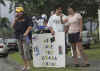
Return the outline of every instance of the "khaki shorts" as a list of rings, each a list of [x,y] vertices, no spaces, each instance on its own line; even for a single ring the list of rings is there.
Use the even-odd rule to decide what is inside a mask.
[[[28,42],[28,44],[26,40],[21,41],[23,40],[18,39],[17,41],[19,52],[23,59],[28,60],[32,59],[31,58],[30,49],[31,49],[30,44],[32,42]]]

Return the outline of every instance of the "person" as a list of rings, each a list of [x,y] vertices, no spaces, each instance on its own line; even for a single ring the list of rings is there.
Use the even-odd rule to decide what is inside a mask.
[[[88,65],[88,59],[84,52],[82,51],[84,51],[82,45],[81,38],[82,40],[82,33],[81,35],[82,31],[83,26],[82,28],[83,24],[82,21],[82,17],[78,12],[77,14],[76,10],[74,6],[69,6],[67,10],[69,15],[68,14],[68,18],[65,20],[64,19],[64,23],[66,21],[68,24],[66,26],[70,28],[68,30],[67,28],[69,40],[70,44],[71,42],[73,52],[74,60],[75,67],[79,67],[78,60],[78,56],[80,59],[80,56],[82,56],[84,60],[84,65],[82,66],[86,66],[86,67],[90,65],[89,63]]]
[[[33,25],[34,25],[32,30],[35,32],[39,31],[38,30],[38,21],[36,16],[33,16],[32,19]]]
[[[31,63],[30,59],[31,61],[30,52],[30,45],[31,41],[30,43],[31,35],[30,36],[33,24],[31,18],[28,17],[24,12],[24,11],[23,7],[16,7],[16,16],[14,22],[11,26],[13,27],[15,31],[15,35],[17,40],[19,51],[21,55],[24,62],[24,66],[22,70],[24,71],[25,70],[29,70],[30,68],[30,61]]]
[[[38,22],[39,26],[47,26],[47,15],[46,14],[42,14],[39,19]]]
[[[44,21],[43,20],[43,25],[46,26],[47,26],[47,15],[46,14],[42,14],[41,17]]]
[[[64,32],[64,25],[63,21],[66,16],[62,13],[63,8],[62,5],[57,5],[55,9],[55,13],[52,15],[50,17],[48,21],[47,27],[48,25],[50,32],[51,30],[52,35],[54,35],[56,31],[57,32]]]
[[[55,14],[55,10],[53,10],[50,12],[50,16],[54,15]]]

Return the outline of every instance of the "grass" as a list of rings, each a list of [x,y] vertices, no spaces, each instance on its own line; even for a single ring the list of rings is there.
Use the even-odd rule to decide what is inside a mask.
[[[62,68],[34,68],[34,67],[29,71],[79,71],[81,70],[77,68],[77,69],[73,67],[72,69],[72,67]],[[17,62],[22,65],[23,63],[23,62],[19,54],[20,53],[15,52],[17,53],[11,54],[9,55],[11,58]]]
[[[100,43],[96,43],[98,44],[93,44],[91,45],[91,49],[85,50],[85,53],[88,54],[89,61],[90,60],[100,60],[100,49],[99,45],[100,47]],[[69,66],[65,68],[33,68],[29,71],[89,71],[87,69],[85,70],[86,69],[77,68]],[[19,54],[20,53],[13,53],[15,54],[10,54],[10,57],[14,60],[18,62],[19,64],[23,64],[23,62]]]
[[[87,49],[85,51],[86,54],[88,55],[89,60],[100,60],[100,42],[97,43],[96,44],[91,44],[90,49]],[[70,57],[71,53],[70,52],[68,54]],[[69,51],[71,51],[69,50]]]
[[[23,62],[19,53],[15,52],[17,53],[10,54],[9,56],[20,64],[23,64]]]
[[[85,53],[88,54],[89,59],[94,60],[100,60],[100,41],[99,43],[93,44],[91,45],[91,49],[87,50],[85,50]]]

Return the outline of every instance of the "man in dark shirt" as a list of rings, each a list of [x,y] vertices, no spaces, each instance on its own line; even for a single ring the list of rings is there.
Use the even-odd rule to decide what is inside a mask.
[[[24,14],[24,9],[21,7],[17,7],[16,10],[16,15],[13,25],[12,23],[12,27],[13,27],[15,31],[15,35],[18,41],[18,43],[17,41],[18,45],[19,51],[21,55],[24,62],[24,66],[23,71],[25,70],[29,70],[30,68],[30,57],[31,59],[30,54],[30,44],[31,42],[30,41],[31,37],[30,39],[31,33],[31,32],[33,24],[31,18],[30,18]]]

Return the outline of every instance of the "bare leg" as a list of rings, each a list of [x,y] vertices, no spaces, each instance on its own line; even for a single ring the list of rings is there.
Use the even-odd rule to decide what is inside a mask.
[[[73,42],[72,46],[74,58],[74,64],[78,64],[78,61],[76,49],[76,44],[74,43]]]
[[[76,45],[77,57],[80,57],[81,55],[80,49],[78,48],[80,48],[77,42]]]
[[[80,53],[84,60],[84,64],[88,64],[88,58],[86,54],[85,55],[84,50],[80,41],[78,44],[79,47],[78,48],[80,52]]]
[[[25,40],[23,45],[24,47],[23,46],[24,52],[24,57],[25,55],[24,64],[25,64],[27,69],[30,69],[31,64],[31,60],[30,49],[30,43],[27,43]]]
[[[24,60],[24,68],[27,68],[28,64],[27,65],[27,60],[26,59],[22,59]]]

